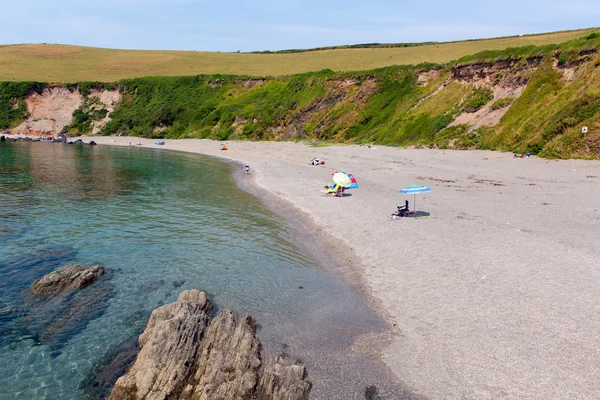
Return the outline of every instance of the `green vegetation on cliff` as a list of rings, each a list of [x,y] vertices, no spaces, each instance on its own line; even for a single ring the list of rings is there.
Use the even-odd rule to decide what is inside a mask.
[[[23,121],[29,116],[25,102],[25,96],[30,93],[35,92],[40,92],[47,84],[36,82],[0,82],[0,129],[6,129],[14,127]]]
[[[462,149],[494,149],[521,152],[527,151],[547,157],[600,158],[600,37],[595,33],[564,44],[481,52],[446,65],[422,64],[414,66],[393,66],[361,72],[334,72],[330,70],[278,77],[261,78],[226,75],[200,75],[185,77],[148,77],[122,80],[114,84],[86,82],[66,86],[73,90],[80,89],[85,96],[90,88],[119,88],[123,96],[101,133],[150,137],[273,140],[304,140],[324,142],[356,142],[406,146],[410,145]],[[41,89],[41,84],[26,83],[20,84],[4,83],[0,88],[0,127],[13,127],[25,117],[23,98],[28,91]],[[87,98],[67,129],[75,134],[88,133],[92,122],[103,118],[107,111]],[[590,132],[582,133],[582,126],[588,126]]]

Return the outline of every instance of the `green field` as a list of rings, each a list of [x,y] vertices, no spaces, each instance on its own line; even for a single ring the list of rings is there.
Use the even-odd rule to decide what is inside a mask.
[[[0,81],[37,81],[55,83],[90,81],[114,82],[123,79],[147,76],[180,76],[204,74],[222,74],[260,76],[281,76],[328,69],[335,71],[365,71],[392,65],[414,65],[425,62],[444,63],[485,50],[501,50],[511,47],[540,46],[565,42],[584,36],[597,29],[581,30],[491,39],[454,42],[403,47],[379,48],[347,48],[290,53],[286,54],[276,53],[267,54],[178,51],[149,51],[105,49],[62,45],[40,44],[8,45],[0,46]]]

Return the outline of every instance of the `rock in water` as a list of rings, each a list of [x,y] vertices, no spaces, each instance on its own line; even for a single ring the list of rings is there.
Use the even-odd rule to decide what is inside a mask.
[[[177,301],[159,308],[152,313],[146,329],[139,339],[140,351],[135,362],[127,374],[118,379],[108,400],[162,400],[166,399],[189,400],[248,400],[257,398],[268,400],[306,400],[312,385],[307,381],[304,366],[298,361],[282,356],[269,359],[259,388],[259,371],[261,364],[261,344],[256,335],[256,324],[250,316],[241,317],[229,310],[222,310],[211,322],[209,316],[212,306],[202,291],[188,290],[181,293]]]
[[[80,264],[71,264],[58,269],[39,279],[30,286],[34,295],[51,295],[70,290],[80,289],[92,283],[105,273],[105,268],[101,266],[97,265],[87,268]]]
[[[265,362],[263,374],[261,378],[258,390],[258,398],[262,400],[307,400],[312,386],[311,382],[306,379],[306,371],[303,363],[284,354],[283,355],[268,357]]]
[[[107,351],[84,379],[80,382],[79,387],[83,392],[83,399],[88,400],[105,399],[110,393],[117,379],[126,373],[136,359],[139,349],[138,335],[135,335]]]
[[[200,400],[225,399],[238,400],[251,399],[258,381],[258,374],[261,363],[260,356],[261,343],[256,336],[256,325],[253,319],[248,315],[241,317],[229,310],[224,310],[212,321],[203,340],[201,353],[199,357],[197,371],[193,379],[180,398],[185,399]]]
[[[134,364],[126,375],[118,379],[108,399],[177,399],[195,371],[196,361],[200,349],[201,339],[209,323],[209,313],[212,307],[204,293],[197,290],[189,290],[181,293],[177,301],[154,310],[143,334],[139,336],[140,351]]]

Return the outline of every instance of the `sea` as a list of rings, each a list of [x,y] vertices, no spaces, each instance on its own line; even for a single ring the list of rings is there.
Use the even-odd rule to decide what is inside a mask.
[[[375,389],[380,398],[401,398],[405,392],[382,364],[352,349],[356,338],[384,333],[388,325],[369,307],[354,285],[329,272],[326,264],[298,246],[296,228],[290,221],[270,210],[259,198],[239,188],[234,175],[240,166],[204,156],[156,149],[74,145],[37,142],[1,142],[0,147],[0,399],[90,399],[106,397],[111,383],[101,382],[103,369],[124,344],[135,342],[155,308],[174,301],[184,289],[198,289],[206,292],[217,309],[230,309],[240,314],[250,313],[258,323],[264,356],[285,351],[305,361],[313,386],[312,399],[365,399],[365,391]],[[87,288],[49,301],[31,295],[30,284],[52,270],[72,263],[106,266],[108,274]]]

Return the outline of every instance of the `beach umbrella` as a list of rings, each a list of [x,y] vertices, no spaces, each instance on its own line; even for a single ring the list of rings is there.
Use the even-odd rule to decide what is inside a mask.
[[[359,187],[356,179],[352,174],[348,174],[349,179],[350,177],[351,183],[351,184],[347,186],[345,186],[345,189],[354,189]]]
[[[352,182],[348,175],[342,172],[337,172],[333,174],[332,179],[333,182],[343,187],[351,185]]]
[[[400,194],[410,195],[414,195],[413,202],[413,211],[414,211],[413,215],[416,215],[416,194],[425,193],[431,192],[431,188],[421,185],[411,185],[406,187],[399,191]]]
[[[343,187],[345,188],[343,189],[354,189],[359,187],[356,178],[352,175],[354,174],[348,174],[342,171],[339,171],[340,173],[345,174],[350,178],[351,182],[351,184]],[[333,175],[338,172],[334,172],[336,173],[332,173],[332,175]]]

